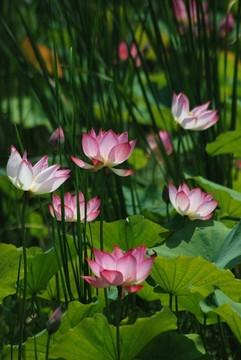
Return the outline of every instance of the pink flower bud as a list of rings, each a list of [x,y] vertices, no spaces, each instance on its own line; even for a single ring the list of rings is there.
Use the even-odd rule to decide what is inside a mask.
[[[63,130],[61,126],[54,131],[49,139],[49,146],[54,149],[58,148],[59,142],[61,145],[65,145],[64,144],[65,139]]]
[[[59,328],[61,323],[61,307],[58,307],[52,314],[49,318],[46,324],[46,328],[49,334],[50,335],[51,335],[56,332]]]

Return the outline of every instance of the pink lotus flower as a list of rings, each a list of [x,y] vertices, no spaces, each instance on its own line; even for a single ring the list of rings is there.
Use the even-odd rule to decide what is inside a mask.
[[[128,59],[128,49],[127,45],[124,41],[120,43],[118,49],[119,54],[119,58],[124,61]]]
[[[156,141],[156,139],[153,134],[149,134],[147,137],[147,141],[150,147],[153,151],[156,156],[157,160],[161,163],[162,163],[162,158],[160,150],[158,146],[158,137]],[[168,155],[172,153],[173,149],[168,133],[165,131],[159,131],[159,135],[167,154],[169,154]]]
[[[65,222],[77,222],[77,195],[73,196],[68,192],[64,197],[64,206]],[[87,214],[86,221],[89,222],[94,220],[98,215],[100,211],[98,209],[100,205],[100,200],[95,197],[87,202]],[[52,216],[54,217],[54,213],[55,213],[57,220],[61,221],[62,219],[61,204],[61,200],[59,196],[53,194],[53,207],[49,203],[49,209]],[[81,223],[85,221],[85,202],[84,195],[79,191],[79,199],[80,219]]]
[[[11,154],[7,164],[6,172],[11,182],[19,189],[25,191],[29,191],[36,194],[42,194],[49,193],[54,191],[60,186],[68,179],[70,170],[58,170],[61,165],[53,165],[48,168],[48,155],[45,156],[38,162],[33,166],[27,158],[27,152],[25,151],[22,158],[19,153],[15,148],[16,147],[11,146]]]
[[[52,134],[50,138],[49,139],[49,146],[52,148],[57,148],[59,144],[59,142],[62,146],[64,143],[65,139],[63,130],[61,126],[59,126]]]
[[[214,194],[209,195],[209,194],[202,192],[200,188],[196,188],[191,190],[189,188],[185,183],[179,186],[178,190],[171,184],[169,182],[169,197],[172,204],[179,214],[183,216],[188,216],[190,220],[200,219],[201,220],[206,220],[210,219],[213,215],[211,212],[216,208],[219,202],[212,200],[214,195]]]
[[[180,24],[179,31],[182,35],[187,29],[188,31],[189,22],[188,13],[186,7],[186,6],[183,0],[174,0],[173,4],[174,12],[177,22]],[[198,19],[196,0],[189,0],[189,8],[191,23],[193,31],[196,36],[198,35],[197,27]],[[202,8],[204,15],[206,29],[210,29],[210,24],[209,15],[207,11],[208,7],[208,3],[206,3],[208,2],[202,3]],[[202,21],[201,14],[201,12],[199,12],[200,22]]]
[[[120,43],[118,49],[119,54],[119,58],[123,61],[126,61],[128,58],[129,57],[128,48],[127,44],[124,41]],[[131,56],[137,61],[135,63],[137,67],[141,66],[140,56],[139,58],[138,53],[138,52],[135,44],[134,42],[131,46],[130,52]]]
[[[139,284],[145,280],[149,274],[155,257],[145,258],[146,250],[146,246],[140,246],[135,249],[131,249],[124,253],[116,246],[114,246],[114,252],[110,253],[94,249],[93,250],[95,257],[95,261],[87,259],[92,271],[97,277],[97,278],[89,276],[81,276],[90,284],[97,288],[102,288],[110,286],[122,286],[127,292],[136,292],[143,288],[144,285],[134,285]]]
[[[129,133],[125,132],[120,135],[115,133],[111,130],[105,131],[100,130],[97,136],[93,128],[90,133],[91,134],[83,133],[82,141],[82,145],[84,153],[88,157],[92,160],[93,166],[75,157],[70,158],[80,167],[87,170],[96,172],[102,168],[107,167],[115,173],[120,176],[127,176],[131,175],[134,171],[130,170],[118,169],[114,169],[114,167],[122,163],[129,158],[135,146],[136,140],[128,141],[128,134]]]
[[[230,35],[233,32],[234,28],[234,19],[232,13],[228,13],[228,15],[224,18],[221,20],[218,31],[220,37],[224,38],[226,35]]]
[[[189,108],[189,101],[187,97],[182,92],[177,96],[174,92],[172,103],[172,114],[176,122],[183,128],[187,130],[204,130],[210,127],[218,121],[217,110],[207,110],[210,103],[210,101],[202,105],[196,107],[190,111]]]

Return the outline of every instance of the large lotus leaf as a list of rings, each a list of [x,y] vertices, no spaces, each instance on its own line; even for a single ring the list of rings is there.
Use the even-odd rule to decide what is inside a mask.
[[[193,221],[189,221],[179,230],[172,233],[167,237],[166,241],[157,247],[153,247],[157,254],[166,257],[173,258],[179,255],[194,256],[200,256],[207,260],[216,264],[218,268],[223,269],[229,268],[232,269],[241,262],[241,222],[238,223],[232,230],[226,227],[223,223],[214,221],[206,221],[197,220]]]
[[[240,129],[235,131],[230,131],[223,133],[216,137],[215,142],[207,144],[206,149],[206,150],[210,155],[214,156],[222,154],[234,154],[237,156],[241,156],[241,133]]]
[[[161,358],[161,360],[205,360],[212,359],[212,357],[206,354],[200,338],[197,334],[181,335],[171,332],[169,333],[163,334],[159,337],[155,339],[145,348],[144,353],[142,352],[136,360],[156,360]]]
[[[0,302],[8,295],[16,293],[16,283],[18,279],[19,266],[21,251],[17,249],[14,245],[12,245],[1,243],[0,246]],[[21,279],[23,275],[22,268],[19,274],[19,278]]]
[[[129,216],[126,220],[119,220],[114,222],[108,223],[104,222],[103,227],[104,250],[107,251],[113,252],[113,246],[116,245],[124,251],[126,251],[131,248],[135,248],[141,245],[146,245],[150,247],[160,243],[168,235],[168,230],[159,225],[152,222],[139,215]],[[91,223],[91,231],[90,233],[87,226],[87,233],[89,238],[93,243],[93,247],[99,248],[100,244],[100,222]]]
[[[210,181],[202,177],[193,177],[192,179],[207,192],[211,194],[211,193],[215,193],[214,199],[219,201],[219,207],[220,209],[219,214],[219,218],[228,217],[240,219],[241,215],[241,193],[224,186],[218,184]]]
[[[200,257],[188,257],[181,255],[178,257],[173,259],[169,259],[162,257],[156,257],[153,264],[151,272],[151,276],[159,286],[162,292],[178,296],[187,296],[191,293],[199,293],[203,298],[209,295],[213,290],[215,286],[220,288],[226,295],[230,296],[233,300],[238,301],[241,299],[241,281],[236,279],[230,270],[219,270],[214,263],[211,263]]]
[[[171,233],[163,243],[157,247],[153,248],[158,255],[170,258],[174,258],[181,254],[192,257],[198,255],[211,262],[214,262],[216,258],[216,253],[220,250],[220,246],[225,240],[225,239],[231,230],[225,227],[225,225],[219,222],[195,220],[193,221],[187,219],[187,221],[183,227],[176,231]]]
[[[104,315],[100,314],[96,314],[93,318],[85,319],[73,329],[69,330],[58,344],[53,347],[50,352],[50,357],[54,359],[59,358],[70,360],[88,359],[89,360],[116,360],[116,330],[113,325],[109,325]],[[150,318],[139,318],[134,325],[126,325],[120,326],[120,360],[133,360],[146,344],[158,335],[167,331],[176,329],[176,317],[168,308],[163,311]]]
[[[241,305],[239,301],[239,303],[234,301],[227,296],[220,290],[216,289],[214,292],[205,299],[200,302],[200,305],[203,311],[207,313],[212,312],[220,316],[222,320],[226,321],[229,326],[240,343],[241,343]]]
[[[71,329],[78,325],[83,319],[91,317],[95,314],[102,311],[103,307],[103,303],[101,302],[89,304],[81,304],[80,302],[74,301],[69,304],[67,312],[62,316],[60,328],[58,330],[51,338],[50,344],[50,348],[61,340],[69,329]],[[40,360],[45,359],[45,355],[48,335],[47,331],[45,329],[34,337],[29,338],[23,345],[24,358],[27,360],[35,359],[35,353],[37,350],[37,358]],[[11,349],[10,344],[3,349],[2,355],[2,360],[18,360],[18,348],[16,345],[13,349],[11,358]]]

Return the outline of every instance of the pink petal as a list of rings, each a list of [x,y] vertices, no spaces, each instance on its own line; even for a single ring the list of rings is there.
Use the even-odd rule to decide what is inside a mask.
[[[145,286],[143,285],[133,285],[129,286],[123,286],[123,287],[127,292],[134,293],[140,290]]]
[[[118,142],[120,143],[124,143],[128,142],[128,132],[125,132],[121,134],[118,136]]]
[[[85,162],[77,158],[71,156],[71,158],[75,164],[79,166],[79,167],[84,169],[87,170],[95,170],[95,167],[92,165],[88,164]]]
[[[176,210],[180,212],[183,215],[185,215],[189,209],[190,203],[188,196],[182,191],[180,192],[178,192],[176,196]]]
[[[192,114],[197,117],[203,113],[205,111],[206,111],[209,106],[210,102],[209,100],[208,102],[202,105],[196,107],[192,110],[191,111]]]
[[[115,245],[114,246],[114,250],[113,255],[115,256],[117,260],[123,257],[124,255],[122,251]]]
[[[13,178],[17,176],[18,168],[20,165],[22,161],[22,159],[19,153],[15,148],[16,147],[11,146],[11,154],[8,161],[6,170],[7,174],[8,177]]]
[[[61,204],[61,200],[59,196],[57,195],[53,195],[52,200],[54,208],[57,208],[58,205]]]
[[[102,259],[104,252],[105,251],[101,251],[97,249],[93,248],[92,250],[94,254],[95,258],[95,260],[98,264],[102,266],[101,263],[102,263]]]
[[[102,138],[102,139],[99,145],[100,151],[100,155],[103,160],[103,161],[108,160],[110,151],[114,146],[118,144],[118,136],[111,130],[110,130],[106,132]],[[101,160],[100,158],[99,160]]]
[[[87,212],[88,214],[95,211],[99,208],[101,201],[100,203],[100,199],[96,199],[98,198],[97,197],[90,199],[87,203]]]
[[[109,284],[103,280],[101,279],[97,279],[93,277],[89,276],[80,276],[84,279],[90,284],[95,287],[98,288],[104,288],[109,286]]]
[[[136,273],[136,283],[139,283],[143,281],[149,276],[153,262],[155,258],[156,257],[151,257],[144,260],[144,261],[137,266]]]
[[[196,211],[196,210],[201,203],[202,203],[203,199],[203,194],[200,188],[196,188],[191,190],[188,195],[190,201],[190,205],[189,210],[191,212]]]
[[[74,218],[74,213],[72,209],[66,205],[64,205],[64,209],[65,221],[69,222],[76,221],[76,218]]]
[[[140,246],[136,248],[137,249],[132,250],[131,254],[136,258],[137,264],[137,265],[141,263],[145,260],[146,252],[146,246]]]
[[[185,116],[182,120],[180,124],[184,129],[188,130],[192,130],[196,128],[197,122],[198,121],[197,117],[193,116]]]
[[[112,286],[118,286],[122,284],[123,280],[123,276],[119,271],[109,270],[104,270],[100,272],[101,276],[102,279],[107,283]]]
[[[118,169],[112,168],[110,170],[114,172],[117,175],[122,177],[129,176],[135,172],[131,170]]]
[[[196,130],[204,130],[210,127],[216,123],[219,119],[218,115],[216,110],[209,110],[211,111],[207,111],[200,116],[199,115],[198,122],[196,128]]]
[[[42,171],[35,177],[34,181],[39,184],[55,176],[55,175],[57,171],[61,166],[56,164],[57,165],[53,165],[47,168]]]
[[[117,261],[117,265],[116,268],[123,276],[123,282],[126,284],[136,282],[136,267],[137,263],[136,259],[133,255],[129,254],[125,255]]]
[[[131,147],[129,143],[121,143],[123,144],[118,144],[113,147],[110,152],[108,158],[108,164],[110,164],[113,166],[120,164],[129,158],[131,150]]]
[[[18,169],[17,180],[17,184],[19,188],[25,191],[30,189],[31,185],[33,181],[33,174],[32,165],[27,161],[25,160],[24,159]]]
[[[176,198],[177,190],[170,182],[169,184],[169,197],[170,201],[175,208],[176,208]]]
[[[210,214],[217,206],[219,202],[217,201],[206,201],[208,202],[204,202],[196,209],[196,213],[200,215],[200,217],[206,216]]]
[[[42,171],[48,167],[48,156],[46,155],[36,163],[33,167],[33,174],[35,177]]]
[[[116,260],[113,254],[111,254],[107,252],[103,252],[102,255],[101,261],[100,265],[104,268],[102,269],[111,270],[116,270]]]
[[[89,222],[90,222],[96,219],[100,212],[100,210],[93,212],[87,215],[87,217],[86,221]]]
[[[177,121],[181,121],[183,117],[187,116],[189,112],[189,101],[185,94],[181,93],[177,96],[174,92],[172,104],[172,113],[174,117]]]
[[[60,176],[56,176],[47,180],[40,184],[35,182],[36,178],[34,181],[30,189],[29,190],[34,193],[37,194],[44,194],[49,193],[54,191],[64,183],[69,177],[69,175],[63,175],[62,177]]]
[[[90,259],[87,259],[86,257],[86,259],[89,264],[92,271],[96,276],[100,278],[101,277],[100,272],[101,271],[104,269],[96,262]]]
[[[99,146],[97,142],[93,137],[88,134],[84,133],[82,139],[82,147],[85,154],[90,158],[95,158],[99,153]]]

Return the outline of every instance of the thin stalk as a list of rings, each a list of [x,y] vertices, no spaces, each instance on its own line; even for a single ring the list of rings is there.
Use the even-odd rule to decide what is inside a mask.
[[[45,359],[48,360],[49,358],[48,354],[49,356],[49,348],[50,344],[51,334],[48,333],[48,335],[46,347],[46,355]]]
[[[169,294],[169,307],[172,312],[172,303],[173,295],[171,294]]]
[[[178,333],[180,334],[179,322],[179,318],[178,305],[178,298],[175,294],[175,312],[177,319]]]
[[[117,286],[118,294],[118,301],[116,315],[116,335],[117,353],[117,360],[120,360],[120,336],[119,329],[121,314],[121,304],[122,290],[122,286]]]
[[[223,360],[228,360],[228,356],[226,351],[226,347],[224,331],[222,323],[219,314],[218,317],[218,323],[220,335],[221,343],[222,356]]]
[[[28,192],[24,192],[23,196],[22,213],[21,221],[22,233],[22,239],[23,259],[24,273],[23,284],[23,288],[22,299],[20,299],[20,316],[19,337],[18,359],[19,360],[21,360],[22,350],[23,337],[24,327],[25,307],[26,303],[27,281],[27,257],[26,246],[25,225],[25,211],[28,194]]]

